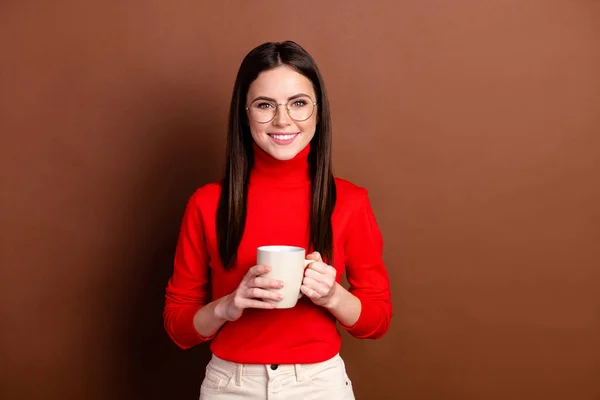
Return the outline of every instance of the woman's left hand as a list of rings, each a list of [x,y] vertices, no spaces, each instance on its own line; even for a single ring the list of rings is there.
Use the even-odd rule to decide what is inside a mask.
[[[314,252],[305,257],[309,260],[316,260],[309,264],[305,271],[302,285],[300,289],[302,293],[310,299],[313,303],[327,308],[331,306],[336,294],[337,287],[336,276],[337,272],[335,268],[326,264],[322,260],[321,256],[318,252]]]

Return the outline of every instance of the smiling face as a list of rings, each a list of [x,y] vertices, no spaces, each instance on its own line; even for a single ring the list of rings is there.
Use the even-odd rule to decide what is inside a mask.
[[[309,144],[315,134],[317,119],[317,106],[312,103],[317,101],[314,88],[310,80],[286,65],[282,65],[259,74],[256,80],[252,82],[247,93],[246,104],[249,108],[247,113],[250,130],[253,139],[259,147],[276,159],[281,160],[288,160],[293,158]],[[275,110],[275,117],[268,121]],[[299,121],[309,116],[306,120]]]

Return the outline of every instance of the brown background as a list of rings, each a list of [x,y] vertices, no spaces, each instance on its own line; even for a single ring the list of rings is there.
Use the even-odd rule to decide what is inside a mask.
[[[308,49],[318,61],[327,82],[333,113],[336,174],[367,187],[386,242],[385,258],[392,281],[395,317],[388,335],[380,341],[361,341],[345,336],[343,351],[359,399],[513,399],[600,400],[600,1],[398,1],[394,2],[240,1],[210,2],[175,1],[117,2],[72,0],[68,2],[4,1],[0,4],[0,266],[0,398],[7,399],[195,399],[209,353],[205,346],[182,352],[165,337],[161,317],[164,290],[185,202],[196,187],[218,178],[223,164],[226,113],[236,71],[245,52],[263,41],[293,39]]]

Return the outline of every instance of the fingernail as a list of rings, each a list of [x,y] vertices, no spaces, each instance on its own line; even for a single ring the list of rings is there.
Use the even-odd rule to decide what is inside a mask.
[[[279,281],[278,284],[279,287],[283,287],[284,285],[285,284],[281,281]]]
[[[282,295],[278,295],[277,298],[279,300],[283,300],[283,296]]]

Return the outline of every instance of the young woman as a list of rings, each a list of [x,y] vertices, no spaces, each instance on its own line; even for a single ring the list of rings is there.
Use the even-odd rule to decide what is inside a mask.
[[[392,314],[388,276],[382,260],[382,239],[365,189],[333,176],[331,156],[332,136],[329,105],[322,77],[312,57],[295,42],[265,43],[252,50],[242,62],[235,83],[230,109],[225,177],[222,181],[202,186],[190,198],[183,219],[171,278],[166,289],[165,328],[174,342],[184,349],[210,340],[213,357],[206,369],[199,399],[328,399],[354,399],[352,387],[339,354],[341,341],[336,322],[356,338],[379,338],[388,330]],[[301,290],[304,295],[292,309],[274,309],[274,302],[281,300],[273,289],[281,287],[282,282],[262,276],[269,271],[269,265],[256,265],[257,247],[278,244],[307,248],[308,259],[316,260],[306,268]],[[344,270],[350,285],[349,291],[339,284]]]

